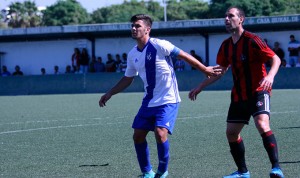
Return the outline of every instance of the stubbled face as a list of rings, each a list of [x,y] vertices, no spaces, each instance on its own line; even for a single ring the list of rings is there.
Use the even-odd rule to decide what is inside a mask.
[[[146,37],[144,36],[149,36],[150,28],[151,27],[146,26],[146,25],[142,20],[138,20],[134,22],[133,22],[131,26],[131,30],[132,38],[135,39],[140,39]]]
[[[226,30],[231,33],[232,32],[233,32],[239,29],[242,25],[244,18],[239,16],[239,13],[237,9],[236,8],[232,8],[228,10],[225,15],[225,22]]]

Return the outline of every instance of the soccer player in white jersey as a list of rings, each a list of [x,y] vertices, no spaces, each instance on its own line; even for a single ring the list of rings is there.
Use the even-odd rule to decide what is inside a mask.
[[[136,40],[137,44],[128,54],[127,65],[125,74],[116,85],[100,98],[99,103],[100,107],[105,106],[107,101],[114,95],[122,91],[132,83],[135,76],[139,75],[144,83],[145,94],[140,108],[133,122],[132,127],[134,130],[133,138],[138,161],[142,173],[142,177],[152,178],[153,177],[166,177],[168,174],[169,152],[169,147],[168,134],[172,134],[173,129],[177,115],[180,99],[178,88],[172,61],[172,57],[176,57],[184,60],[197,69],[209,76],[213,76],[218,75],[221,70],[217,67],[207,67],[202,64],[196,59],[187,53],[167,41],[149,37],[152,24],[152,20],[150,16],[143,14],[136,14],[131,19],[132,24],[131,29],[132,38]],[[150,162],[149,151],[146,137],[149,131],[154,131],[157,144],[157,149],[159,162],[156,174],[153,170]]]

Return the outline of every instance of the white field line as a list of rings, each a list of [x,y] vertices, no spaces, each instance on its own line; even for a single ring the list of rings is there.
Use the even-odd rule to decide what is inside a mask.
[[[20,130],[16,130],[10,131],[0,132],[0,135],[16,133],[28,132],[35,131],[43,130],[60,129],[66,128],[85,127],[90,126],[105,125],[122,124],[128,122],[114,122],[112,123],[105,123],[87,124],[71,125],[61,126],[45,127],[29,129]],[[52,122],[67,121],[89,120],[97,120],[106,119],[104,118],[91,118],[89,119],[78,119],[58,120],[40,121],[32,121],[20,122],[6,123],[9,124],[17,124],[36,123],[43,123],[47,122],[48,123]],[[207,115],[197,116],[190,117],[192,116],[184,117],[180,117],[176,119],[178,120],[194,119],[199,118],[206,118],[218,116],[222,116],[225,114],[211,114]],[[271,112],[271,114],[280,114],[295,113],[299,111],[284,111],[282,112]],[[115,117],[118,118],[126,118],[124,117]],[[110,117],[105,117],[108,118]],[[0,124],[3,125],[5,124]]]
[[[49,120],[33,121],[16,122],[6,123],[4,123],[0,124],[0,126],[5,125],[12,125],[25,124],[29,124],[44,123],[59,122],[68,122],[79,121],[92,120],[96,120],[109,119],[109,117],[104,117],[102,118],[90,118],[86,119],[88,118],[82,119],[65,119]],[[124,118],[124,116],[120,117],[116,117],[117,119],[120,118]]]
[[[43,130],[61,129],[66,128],[84,127],[89,126],[106,125],[121,124],[127,123],[125,122],[115,122],[113,123],[105,123],[89,124],[84,124],[74,125],[62,126],[46,127],[30,129],[20,130],[8,131],[4,132],[0,132],[0,135],[16,133],[27,132]]]

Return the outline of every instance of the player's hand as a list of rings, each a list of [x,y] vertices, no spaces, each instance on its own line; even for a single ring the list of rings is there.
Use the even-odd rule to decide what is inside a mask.
[[[99,106],[102,107],[106,106],[106,102],[110,99],[112,95],[108,93],[104,94],[100,99],[99,102]]]
[[[273,89],[272,88],[273,82],[273,78],[267,76],[261,80],[260,83],[260,87],[264,88],[262,89],[266,91]]]
[[[219,66],[208,66],[207,68],[206,66],[206,70],[205,72],[208,77],[213,76],[218,76],[223,74],[224,72],[223,68]]]
[[[189,92],[189,96],[190,100],[195,101],[197,99],[197,95],[202,91],[200,87],[197,87],[193,89]]]

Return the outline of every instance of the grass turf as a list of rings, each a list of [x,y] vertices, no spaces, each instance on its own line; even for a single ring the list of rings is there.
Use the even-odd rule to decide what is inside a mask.
[[[131,123],[141,103],[142,93],[122,93],[112,97],[105,108],[99,108],[98,103],[101,94],[59,95],[13,96],[0,96],[0,103],[1,112],[0,119],[0,177],[92,177],[114,178],[119,177],[136,177],[140,174],[133,145]],[[181,92],[182,102],[173,135],[169,136],[171,147],[171,158],[169,168],[169,177],[180,178],[216,178],[233,172],[236,168],[230,154],[225,134],[225,121],[230,98],[230,91],[205,91],[198,96],[197,101],[193,102],[187,99],[188,92]],[[281,165],[286,177],[300,177],[300,149],[299,145],[300,125],[299,115],[300,111],[300,102],[298,98],[300,90],[274,90],[271,99],[271,127],[276,136],[279,147],[279,156]],[[246,148],[246,159],[252,178],[268,177],[270,165],[260,137],[254,125],[252,119],[249,125],[245,127],[242,133]],[[148,138],[151,154],[153,169],[156,170],[157,164],[156,146],[153,133],[149,133]]]

